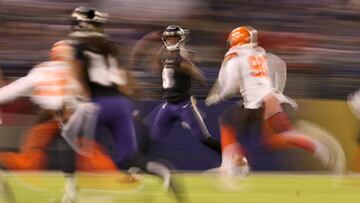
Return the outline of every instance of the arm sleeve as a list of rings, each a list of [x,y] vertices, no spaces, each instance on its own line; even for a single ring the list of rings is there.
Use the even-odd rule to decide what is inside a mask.
[[[27,93],[33,88],[34,80],[34,75],[30,73],[27,76],[20,78],[13,82],[1,88],[0,89],[0,104],[3,104],[14,100],[22,96],[26,96],[26,92]]]
[[[163,67],[163,62],[161,58],[163,53],[163,48],[161,48],[156,54],[154,59],[153,64],[152,66],[154,71],[157,72],[161,72],[161,71]]]
[[[229,97],[231,97],[235,94],[238,93],[240,89],[239,85],[241,84],[239,80],[240,78],[240,68],[241,64],[238,58],[234,58],[225,63],[220,71],[219,76],[220,96],[221,99],[225,99]]]
[[[206,81],[205,77],[200,69],[194,64],[189,60],[184,59],[184,60],[181,61],[181,67],[186,74],[190,75],[190,76],[201,84],[205,86],[206,85]]]
[[[287,78],[286,71],[286,63],[279,57],[274,54],[270,53],[267,53],[268,65],[270,75],[273,85],[273,86],[277,92],[281,93],[284,91],[286,83],[286,76]]]

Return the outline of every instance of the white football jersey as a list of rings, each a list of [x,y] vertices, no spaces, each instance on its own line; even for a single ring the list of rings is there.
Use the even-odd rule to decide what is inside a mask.
[[[265,96],[273,91],[273,87],[272,82],[268,74],[268,65],[266,59],[266,53],[264,49],[258,46],[251,44],[231,48],[226,54],[219,75],[220,97],[225,98],[239,92],[243,98],[245,107],[251,109],[255,109],[262,106],[262,100]]]
[[[50,61],[41,63],[31,70],[28,77],[33,77],[34,79],[33,87],[31,96],[31,100],[42,108],[50,110],[58,110],[62,108],[65,104],[69,105],[74,106],[73,102],[76,102],[75,96],[80,94],[80,87],[78,83],[72,75],[71,70],[71,66],[67,62],[59,61]]]
[[[244,100],[244,107],[250,109],[255,109],[261,107],[263,102],[263,98],[270,93],[277,97],[281,103],[290,103],[293,107],[297,107],[296,102],[283,95],[283,91],[285,87],[286,79],[286,63],[274,54],[268,53],[261,47],[257,46],[254,44],[245,44],[247,45],[238,46],[231,49],[226,53],[219,75],[220,95],[221,98],[225,98],[233,95],[237,93],[240,93]]]
[[[29,96],[33,102],[39,105],[42,109],[51,110],[57,110],[61,109],[65,103],[69,103],[76,102],[75,96],[80,95],[80,88],[78,84],[71,75],[70,70],[70,66],[67,62],[57,61],[47,61],[49,62],[44,62],[37,65],[29,72],[29,74],[1,88],[0,89],[0,104],[8,102],[22,96]],[[76,104],[70,104],[74,106]]]

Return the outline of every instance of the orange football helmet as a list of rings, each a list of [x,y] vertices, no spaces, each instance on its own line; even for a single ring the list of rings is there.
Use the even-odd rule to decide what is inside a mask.
[[[230,47],[241,45],[249,43],[257,43],[257,30],[250,26],[240,26],[242,27],[238,27],[233,30],[232,30],[227,39],[227,41]]]

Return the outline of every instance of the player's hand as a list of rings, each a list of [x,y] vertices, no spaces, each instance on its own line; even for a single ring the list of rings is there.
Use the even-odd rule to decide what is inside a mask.
[[[195,97],[193,96],[190,97],[190,98],[192,106],[196,106],[197,105],[197,101]]]
[[[220,102],[221,100],[220,96],[217,94],[212,94],[214,95],[210,95],[206,98],[205,103],[207,106],[215,105],[216,104]]]

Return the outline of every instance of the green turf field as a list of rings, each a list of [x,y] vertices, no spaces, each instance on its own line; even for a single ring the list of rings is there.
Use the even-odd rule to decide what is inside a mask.
[[[178,175],[178,179],[185,187],[187,191],[188,197],[190,203],[231,203],[235,202],[248,203],[355,203],[360,203],[360,176],[347,176],[341,179],[337,179],[333,177],[324,175],[286,174],[251,174],[248,178],[236,180],[236,187],[231,190],[225,190],[220,182],[211,175],[205,175],[193,173]],[[79,196],[79,202],[90,203],[127,202],[169,203],[176,202],[173,198],[171,194],[167,193],[162,189],[160,180],[156,178],[148,176],[143,177],[140,184],[128,184],[120,183],[110,177],[83,177],[79,178],[80,189]],[[61,198],[63,186],[63,179],[60,173],[20,173],[16,174],[8,174],[7,178],[15,194],[17,203],[59,203]],[[0,200],[1,203],[6,201]]]

